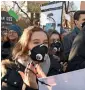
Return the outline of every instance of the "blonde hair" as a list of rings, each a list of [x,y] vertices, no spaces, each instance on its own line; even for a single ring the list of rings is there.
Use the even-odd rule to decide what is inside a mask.
[[[13,59],[17,59],[19,56],[26,57],[28,53],[29,49],[28,51],[28,45],[30,40],[33,33],[39,31],[45,32],[46,34],[47,35],[47,33],[42,29],[39,27],[31,26],[29,27],[24,30],[22,35],[18,42],[16,44],[14,48],[12,53],[13,57]],[[49,36],[47,36],[47,37],[48,37]],[[49,41],[49,40],[48,39],[48,41]]]

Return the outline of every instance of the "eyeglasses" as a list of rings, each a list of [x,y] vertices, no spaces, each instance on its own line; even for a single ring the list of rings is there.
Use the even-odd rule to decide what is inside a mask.
[[[18,32],[11,30],[7,33],[12,34],[16,33],[15,34]]]

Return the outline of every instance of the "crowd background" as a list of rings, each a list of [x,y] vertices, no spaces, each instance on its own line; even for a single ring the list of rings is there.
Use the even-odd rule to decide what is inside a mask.
[[[85,10],[78,10],[73,14],[74,28],[73,26],[71,31],[71,29],[67,31],[65,28],[61,27],[61,33],[58,33],[57,30],[53,30],[51,29],[46,32],[42,27],[41,29],[39,19],[32,19],[32,23],[31,21],[26,28],[23,28],[16,23],[17,24],[12,24],[7,27],[1,27],[2,31],[6,30],[5,31],[1,36],[1,57],[2,73],[1,71],[2,77],[1,81],[2,83],[2,90],[38,90],[38,78],[43,77],[41,78],[49,76],[56,75],[68,72],[85,68]],[[37,58],[34,57],[39,54],[39,57]],[[39,15],[36,16],[39,18]]]

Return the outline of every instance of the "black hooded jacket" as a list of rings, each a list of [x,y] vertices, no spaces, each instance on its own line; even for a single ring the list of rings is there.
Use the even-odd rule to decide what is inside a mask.
[[[85,68],[85,25],[83,29],[81,32],[80,32],[74,40],[72,47],[70,52],[68,65],[67,70],[67,71],[71,71]]]
[[[4,65],[7,72],[2,79],[2,86],[1,90],[22,90],[23,81],[19,73],[17,72],[20,71],[24,71],[25,69],[25,67],[20,64],[17,64],[17,65],[13,62],[14,63],[10,62],[10,66],[9,63],[8,65],[6,61],[2,61],[2,65]],[[54,60],[51,55],[51,63],[49,71],[47,75],[48,76],[56,75],[61,73],[61,65],[56,61],[58,60]],[[36,90],[38,89],[34,89],[32,88],[27,86],[26,89],[23,90]]]

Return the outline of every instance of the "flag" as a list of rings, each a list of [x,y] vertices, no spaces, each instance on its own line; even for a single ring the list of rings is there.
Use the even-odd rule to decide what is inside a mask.
[[[14,17],[17,21],[18,17],[18,16],[11,8],[8,12],[10,16]]]

